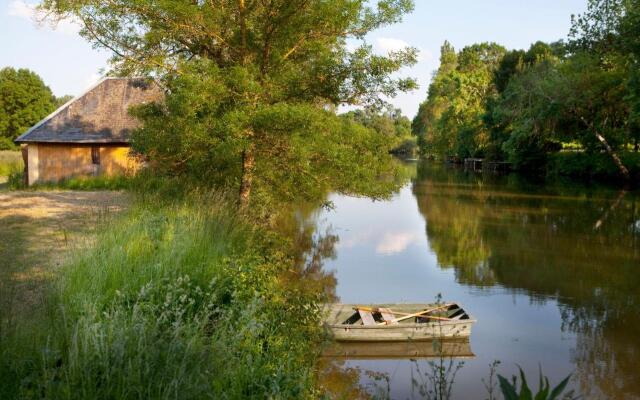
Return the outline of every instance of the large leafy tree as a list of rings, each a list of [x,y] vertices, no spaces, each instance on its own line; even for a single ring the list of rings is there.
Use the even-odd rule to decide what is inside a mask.
[[[56,100],[51,91],[37,74],[27,69],[16,69],[9,67],[0,70],[0,136],[12,140],[53,111],[56,104]]]
[[[371,30],[396,22],[414,6],[412,0],[380,0],[374,3],[362,0],[206,0],[200,1],[148,0],[44,0],[41,8],[58,16],[75,18],[83,24],[81,34],[97,46],[111,49],[114,70],[122,74],[148,74],[156,77],[167,87],[169,96],[165,105],[149,107],[137,113],[147,124],[137,137],[134,144],[159,165],[169,166],[174,172],[188,172],[224,180],[238,187],[241,204],[247,205],[255,185],[262,189],[277,187],[290,194],[328,185],[336,166],[342,167],[335,184],[342,187],[351,171],[359,178],[362,165],[376,165],[367,156],[376,157],[374,146],[385,146],[370,133],[338,120],[334,110],[340,104],[381,106],[380,95],[393,96],[398,92],[413,89],[416,85],[413,79],[393,78],[392,73],[416,61],[416,49],[409,48],[382,56],[374,54],[364,38]],[[346,39],[359,40],[361,45],[350,52]]]
[[[489,136],[483,122],[483,117],[487,102],[495,95],[494,72],[498,67],[506,51],[503,47],[494,43],[483,43],[465,47],[457,54],[449,43],[445,42],[441,49],[441,64],[430,86],[427,100],[421,107],[419,113],[413,123],[414,132],[419,136],[422,150],[433,155],[466,157],[483,154],[486,150]]]
[[[636,0],[626,2],[626,11],[619,24],[619,42],[622,52],[629,55],[629,66],[628,95],[627,99],[630,105],[630,131],[631,137],[634,142],[635,151],[640,150],[640,1]]]

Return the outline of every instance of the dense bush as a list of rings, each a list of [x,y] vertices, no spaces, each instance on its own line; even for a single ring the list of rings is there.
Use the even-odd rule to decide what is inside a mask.
[[[12,142],[11,138],[5,137],[0,137],[0,151],[12,151],[17,149],[18,147]]]
[[[566,176],[589,180],[589,179],[605,181],[616,181],[621,179],[618,168],[606,153],[566,152],[560,152],[551,157],[548,169],[549,175],[556,176]],[[626,152],[620,154],[621,160],[629,170],[632,180],[636,182],[640,179],[640,153],[634,152]]]

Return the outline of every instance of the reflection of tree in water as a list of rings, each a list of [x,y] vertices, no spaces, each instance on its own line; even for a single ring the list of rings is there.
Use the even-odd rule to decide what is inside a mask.
[[[359,367],[347,367],[345,360],[326,359],[322,359],[319,366],[319,384],[320,388],[325,395],[332,399],[361,400],[371,399],[372,397],[360,384],[360,376],[364,373]]]
[[[306,291],[313,291],[324,295],[323,301],[331,301],[336,300],[335,290],[337,283],[334,272],[326,272],[323,267],[325,262],[330,259],[334,259],[336,255],[335,247],[339,240],[338,236],[334,234],[331,226],[323,227],[323,221],[318,220],[322,210],[332,205],[325,200],[329,197],[327,193],[317,193],[318,197],[314,200],[299,201],[295,203],[279,204],[272,207],[279,208],[277,212],[270,214],[269,221],[273,228],[289,241],[286,244],[286,254],[293,257],[297,268],[289,274],[289,282],[293,285],[298,285]],[[414,164],[400,161],[391,157],[387,162],[383,175],[377,176],[375,180],[363,175],[359,180],[344,182],[335,189],[342,193],[361,196],[367,196],[378,199],[387,198],[398,192],[408,182],[415,177],[416,171]]]
[[[471,207],[467,204],[475,201],[465,197],[479,195],[472,191],[461,193],[458,198],[452,199],[448,190],[452,190],[451,176],[443,175],[441,181],[427,180],[420,178],[414,183],[413,189],[418,201],[418,207],[423,215],[428,216],[427,225],[427,234],[430,246],[436,255],[440,266],[444,268],[455,268],[456,277],[459,282],[481,286],[490,286],[496,282],[492,272],[487,265],[487,261],[490,255],[490,250],[483,240],[481,232],[480,216],[483,210],[477,207]]]
[[[335,292],[337,282],[334,273],[323,270],[324,262],[336,256],[335,247],[339,240],[338,236],[332,233],[331,226],[322,231],[319,227],[318,218],[320,213],[317,205],[307,203],[296,206],[296,212],[288,208],[281,210],[276,219],[274,225],[283,237],[288,238],[287,247],[287,253],[293,257],[297,268],[288,275],[290,284],[299,286],[305,290],[312,291],[323,297],[322,301],[332,301],[336,299]]]
[[[563,329],[577,333],[577,342],[574,357],[577,367],[576,376],[587,398],[629,398],[640,394],[640,370],[635,366],[640,354],[640,212],[636,193],[620,194],[604,190],[564,187],[536,187],[511,177],[483,179],[476,175],[421,166],[413,189],[420,210],[426,219],[428,239],[443,268],[455,267],[458,282],[478,286],[499,284],[508,288],[526,291],[531,297],[542,299],[553,297],[562,305]]]

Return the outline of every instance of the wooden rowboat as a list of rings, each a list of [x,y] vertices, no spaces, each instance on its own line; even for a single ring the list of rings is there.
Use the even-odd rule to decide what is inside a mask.
[[[476,321],[459,305],[455,303],[443,304],[404,304],[365,306],[350,304],[334,304],[329,307],[326,325],[337,341],[365,341],[370,342],[417,341],[439,339],[462,339],[470,336],[472,326]]]

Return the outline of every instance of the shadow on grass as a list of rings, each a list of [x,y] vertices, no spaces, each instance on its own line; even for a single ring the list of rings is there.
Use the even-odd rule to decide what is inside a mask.
[[[18,318],[24,320],[35,317],[43,308],[47,286],[54,276],[56,270],[75,249],[83,248],[91,241],[98,225],[113,210],[121,209],[122,205],[113,206],[115,197],[102,196],[98,193],[53,192],[47,193],[14,192],[4,195],[0,192],[0,340],[2,340],[2,331],[16,324]]]

